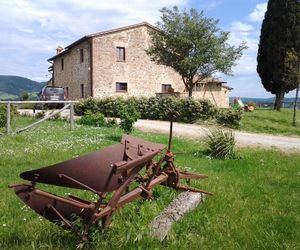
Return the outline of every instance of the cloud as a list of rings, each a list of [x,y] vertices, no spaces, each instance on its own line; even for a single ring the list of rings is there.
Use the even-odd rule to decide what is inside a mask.
[[[234,31],[241,32],[249,34],[249,32],[253,31],[254,29],[252,25],[248,24],[238,21],[239,22],[233,22],[231,25],[231,30]]]
[[[204,0],[204,1],[202,0],[201,3],[199,3],[200,8],[206,10],[211,10],[215,9],[222,4],[222,1],[220,0]]]
[[[56,0],[46,1],[24,0],[1,1],[0,16],[0,35],[6,39],[0,39],[0,74],[11,74],[20,75],[36,79],[46,79],[48,65],[46,60],[55,54],[55,48],[59,45],[66,46],[83,36],[92,33],[145,21],[149,22],[153,24],[159,19],[160,14],[159,9],[165,6],[168,7],[175,5],[182,7],[186,5],[189,0],[176,0],[172,1],[162,0],[154,0],[150,1],[136,0],[129,1],[123,0],[113,0],[107,1],[91,0],[87,1],[77,0]]]
[[[261,4],[257,4],[255,8],[248,16],[248,20],[252,22],[261,22],[263,20],[265,13],[267,9],[267,3],[259,3]]]

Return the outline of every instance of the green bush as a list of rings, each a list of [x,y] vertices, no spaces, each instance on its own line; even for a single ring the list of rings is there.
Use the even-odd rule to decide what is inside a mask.
[[[5,104],[0,104],[0,128],[2,128],[6,126],[6,115],[7,105]],[[11,105],[10,106],[11,110],[10,114],[11,112],[11,121],[15,115],[18,115],[18,113],[15,106]]]
[[[243,112],[242,110],[226,109],[222,109],[224,110],[219,110],[219,111],[216,116],[216,120],[218,124],[229,127],[234,128],[238,128],[240,124],[240,120],[242,119]]]
[[[209,148],[208,152],[210,156],[210,157],[220,159],[231,159],[235,158],[235,139],[233,133],[230,131],[226,131],[218,129],[216,130],[210,131],[207,137],[206,142]]]
[[[95,99],[92,97],[87,97],[89,98],[79,100],[79,102],[74,106],[74,110],[75,114],[79,115],[80,116],[84,115],[87,111],[90,111],[94,113],[97,111],[97,104],[96,99]]]
[[[57,113],[50,118],[48,119],[53,121],[62,120],[62,118],[61,113]]]
[[[0,105],[0,128],[5,127],[6,125],[6,105]]]
[[[184,99],[180,99],[179,106],[179,110],[180,116],[179,120],[185,122],[194,122],[199,119],[201,120],[205,120],[213,118],[216,112],[216,108],[207,100],[196,100],[192,98],[186,98]]]
[[[109,127],[116,127],[118,124],[116,118],[108,118],[106,121],[106,126]]]
[[[204,120],[213,118],[216,113],[216,109],[208,100],[196,100],[192,98],[159,97],[152,97],[148,98],[142,97],[139,98],[131,97],[126,100],[119,98],[108,97],[108,98],[99,99],[89,98],[81,100],[78,104],[75,105],[75,113],[78,115],[83,115],[86,111],[90,111],[93,113],[100,112],[107,117],[120,117],[120,110],[122,106],[131,105],[140,113],[142,119],[163,120],[169,120],[167,109],[168,110],[176,111],[178,114],[177,121],[189,122],[193,122],[198,119]]]
[[[106,125],[105,118],[103,114],[99,112],[95,113],[93,113],[90,111],[86,111],[82,117],[77,121],[78,124],[90,126],[101,127]]]
[[[129,104],[122,106],[119,113],[120,115],[120,127],[123,129],[126,134],[130,134],[132,132],[133,128],[133,124],[139,119],[140,115],[140,114],[136,109],[133,104],[130,104],[129,102]]]
[[[45,111],[44,110],[39,112],[38,111],[35,115],[36,120],[37,119],[41,119],[45,117]]]

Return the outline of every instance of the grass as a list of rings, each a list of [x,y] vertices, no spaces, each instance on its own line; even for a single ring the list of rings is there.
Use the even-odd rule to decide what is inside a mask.
[[[241,121],[240,130],[243,130],[251,132],[260,133],[264,133],[277,135],[294,136],[300,136],[300,111],[297,109],[296,119],[297,117],[296,121],[297,127],[292,126],[293,113],[293,109],[283,109],[279,112],[275,110],[271,109],[257,109],[252,112],[244,112],[244,115]]]
[[[109,230],[102,232],[95,232],[90,248],[95,249],[253,249],[300,249],[300,204],[299,200],[300,188],[299,154],[287,154],[277,151],[266,150],[244,149],[238,151],[239,158],[234,160],[211,160],[204,153],[206,149],[201,142],[174,138],[173,151],[178,153],[176,159],[177,165],[195,172],[205,173],[209,175],[209,180],[192,181],[190,185],[214,192],[214,196],[206,198],[205,202],[174,225],[166,240],[162,243],[150,237],[148,226],[154,217],[158,215],[179,193],[166,187],[157,187],[154,192],[155,199],[151,201],[138,200],[126,206],[114,215],[112,224]],[[45,166],[91,152],[118,142],[121,136],[121,131],[117,128],[102,128],[78,127],[70,131],[67,123],[60,121],[48,121],[33,130],[16,135],[0,137],[0,189],[1,193],[0,208],[0,243],[1,249],[75,249],[78,243],[72,234],[45,220],[29,209],[25,207],[12,190],[7,188],[8,184],[24,182],[19,178],[19,173],[28,170]],[[142,133],[135,130],[134,135],[154,142],[167,143],[167,136]],[[66,193],[91,195],[86,192],[45,185],[38,186],[55,193]],[[17,126],[28,124],[32,118],[18,118],[14,121]]]

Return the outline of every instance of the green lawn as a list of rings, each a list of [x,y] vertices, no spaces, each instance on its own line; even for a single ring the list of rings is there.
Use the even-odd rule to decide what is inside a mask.
[[[251,132],[272,134],[277,135],[287,135],[300,136],[300,111],[297,109],[296,119],[296,127],[292,126],[293,113],[293,109],[283,109],[279,112],[272,109],[257,109],[252,112],[244,112],[244,115],[241,121],[241,125],[239,129]]]
[[[300,154],[286,154],[278,151],[247,149],[242,149],[238,151],[239,158],[235,160],[212,160],[205,156],[205,148],[201,142],[174,138],[173,151],[178,153],[176,160],[178,166],[189,167],[192,171],[209,174],[209,180],[193,181],[192,186],[212,191],[216,195],[206,198],[205,202],[192,212],[186,215],[183,220],[176,222],[166,240],[162,243],[150,237],[148,226],[153,218],[159,214],[179,193],[166,187],[159,187],[155,189],[153,201],[138,200],[126,206],[113,216],[113,222],[109,230],[95,233],[90,248],[95,249],[300,249],[300,243],[300,170],[299,166]],[[104,128],[78,127],[71,131],[65,122],[49,121],[30,131],[17,135],[0,137],[0,189],[1,193],[0,206],[0,243],[1,249],[75,249],[77,244],[76,238],[59,227],[39,217],[36,213],[25,207],[12,190],[7,188],[8,184],[24,182],[18,177],[20,172],[49,165],[91,152],[98,149],[119,142],[122,132],[117,128]],[[160,143],[167,143],[167,136],[143,133],[136,131],[133,135]],[[62,194],[69,192],[80,195],[82,191],[44,185],[38,185],[51,192]],[[19,125],[28,123],[31,118],[18,118],[14,121]],[[85,196],[91,196],[87,192],[83,192]]]

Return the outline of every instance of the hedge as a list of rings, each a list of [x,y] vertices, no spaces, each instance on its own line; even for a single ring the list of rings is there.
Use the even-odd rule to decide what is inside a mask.
[[[231,126],[236,126],[239,122],[242,116],[236,115],[235,111],[228,111],[224,110],[220,111],[207,100],[198,100],[191,98],[160,97],[152,97],[148,98],[142,97],[141,98],[131,97],[127,99],[110,97],[99,99],[90,97],[80,100],[75,106],[75,113],[82,116],[85,112],[90,111],[94,113],[100,112],[107,117],[120,117],[120,110],[129,104],[134,106],[136,110],[140,113],[141,119],[162,120],[168,120],[168,114],[167,110],[172,109],[170,110],[176,111],[178,115],[175,120],[177,121],[190,123],[199,120],[215,120],[222,125]],[[231,124],[226,124],[228,122]]]

